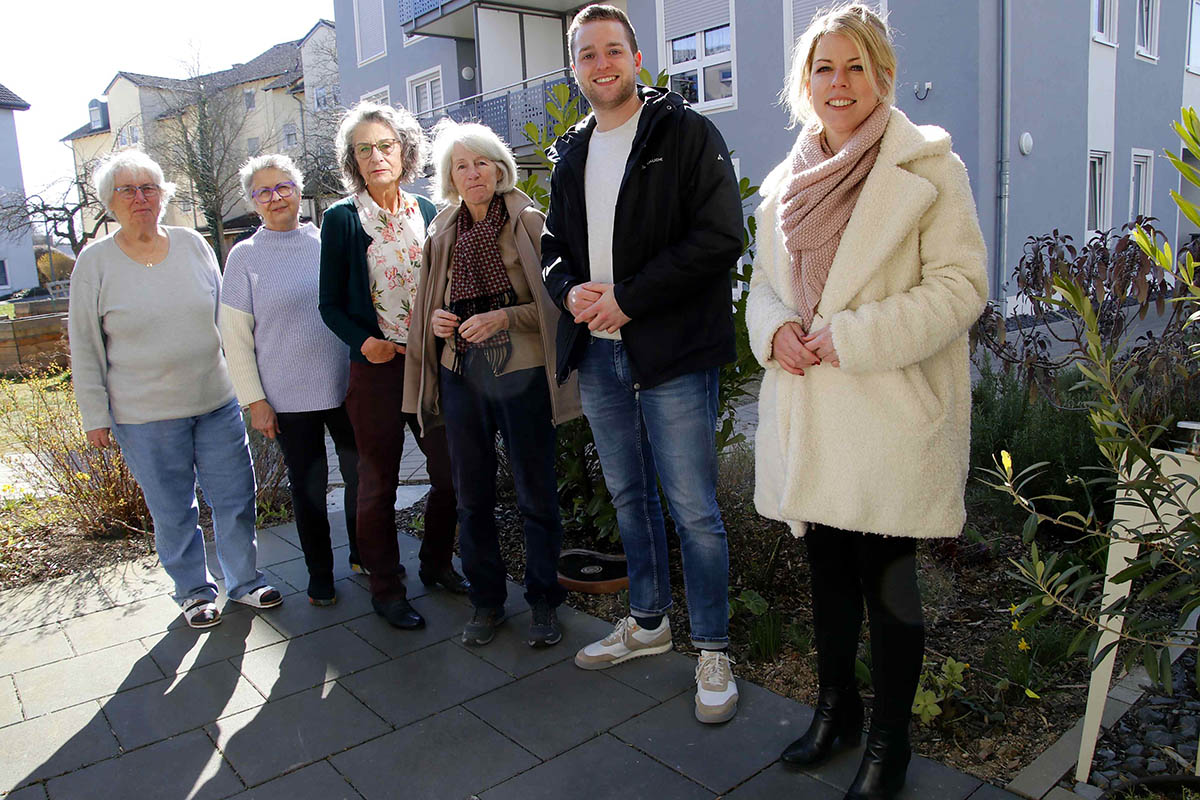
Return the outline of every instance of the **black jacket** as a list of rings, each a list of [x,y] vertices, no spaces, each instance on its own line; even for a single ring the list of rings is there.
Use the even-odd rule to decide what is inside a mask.
[[[630,321],[620,329],[636,384],[649,388],[683,374],[717,366],[735,359],[730,272],[743,250],[741,198],[728,150],[716,126],[689,107],[679,94],[662,89],[637,87],[645,103],[618,194],[614,223],[613,252],[615,299]],[[547,292],[564,313],[557,331],[557,378],[561,383],[580,362],[590,335],[585,324],[575,324],[565,305],[569,289],[590,279],[584,182],[586,157],[596,119],[591,115],[559,138],[548,154],[556,164],[551,177],[550,206],[542,241],[542,262]]]

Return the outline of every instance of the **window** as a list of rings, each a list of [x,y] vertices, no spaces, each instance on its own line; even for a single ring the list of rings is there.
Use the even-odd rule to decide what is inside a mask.
[[[1190,6],[1189,34],[1187,60],[1187,66],[1194,71],[1200,72],[1200,0],[1192,0]]]
[[[1088,170],[1086,226],[1088,232],[1108,229],[1111,225],[1108,205],[1109,153],[1101,151],[1090,151],[1088,162]]]
[[[1149,60],[1157,60],[1158,50],[1159,0],[1137,0],[1137,6],[1136,55]]]
[[[252,89],[243,90],[243,97],[245,109],[247,111],[251,111],[255,109],[255,91]]]
[[[97,106],[93,106],[89,108],[90,129],[94,130],[99,129],[102,125],[102,117],[100,108]]]
[[[139,132],[137,126],[130,126],[129,131],[129,140],[131,144],[137,144],[139,141]]]
[[[405,32],[403,36],[403,46],[407,47],[425,39],[427,37],[420,35],[411,35]]]
[[[355,26],[358,64],[361,65],[386,55],[386,38],[383,5],[383,0],[354,0]]]
[[[1116,26],[1117,18],[1117,0],[1092,0],[1092,18],[1093,36],[1095,40],[1111,44],[1117,44]]]
[[[117,145],[120,147],[124,147],[128,145],[129,141],[126,129],[122,128],[117,135]]]
[[[698,105],[732,103],[734,94],[731,27],[728,24],[672,39],[669,44],[669,71],[671,88],[690,102]]]
[[[419,116],[443,105],[443,98],[440,67],[407,79],[408,87],[409,109],[415,115]]]
[[[390,89],[387,85],[375,90],[364,94],[360,97],[360,101],[376,103],[382,105],[390,105]]]
[[[295,148],[298,144],[298,137],[296,127],[294,123],[286,123],[283,127],[284,145],[289,148]]]
[[[260,137],[249,137],[247,140],[247,152],[249,156],[253,156],[258,155],[260,148]]]
[[[0,259],[0,286],[9,287],[9,278],[8,278],[6,261],[4,259]]]
[[[1132,154],[1130,198],[1130,221],[1140,216],[1149,216],[1151,212],[1152,189],[1153,177],[1152,173],[1153,163],[1153,150],[1133,149]]]

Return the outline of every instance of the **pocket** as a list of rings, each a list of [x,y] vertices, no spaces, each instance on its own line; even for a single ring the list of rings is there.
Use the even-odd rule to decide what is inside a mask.
[[[912,364],[902,369],[901,371],[914,397],[927,418],[932,421],[938,418],[943,414],[943,405],[930,386],[919,364]]]

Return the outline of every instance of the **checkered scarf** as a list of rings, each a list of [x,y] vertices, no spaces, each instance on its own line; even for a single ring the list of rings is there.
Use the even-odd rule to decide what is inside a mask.
[[[501,256],[498,241],[500,231],[510,217],[501,195],[495,195],[483,220],[475,221],[464,203],[458,216],[456,239],[453,252],[449,310],[462,322],[474,315],[515,305],[517,298]],[[499,375],[511,355],[511,340],[507,330],[501,330],[482,342],[472,343],[465,340],[456,329],[454,336],[455,357],[453,370],[461,375],[468,350],[474,349],[485,357],[494,375]]]

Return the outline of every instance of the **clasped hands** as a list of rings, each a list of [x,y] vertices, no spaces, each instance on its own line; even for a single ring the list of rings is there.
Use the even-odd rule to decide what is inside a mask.
[[[575,286],[568,292],[566,304],[576,323],[586,323],[590,331],[599,331],[607,333],[614,333],[631,320],[620,308],[615,298],[614,284],[601,282],[589,281]]]
[[[497,333],[509,327],[509,318],[505,310],[500,309],[473,315],[460,324],[459,317],[446,309],[435,309],[431,319],[431,328],[435,336],[444,339],[451,337],[457,329],[463,339],[472,344],[481,343]]]
[[[772,345],[772,356],[786,372],[800,376],[805,374],[804,369],[823,363],[840,368],[840,362],[832,340],[832,335],[829,325],[814,333],[805,334],[801,326],[795,322],[786,322],[775,334]]]

